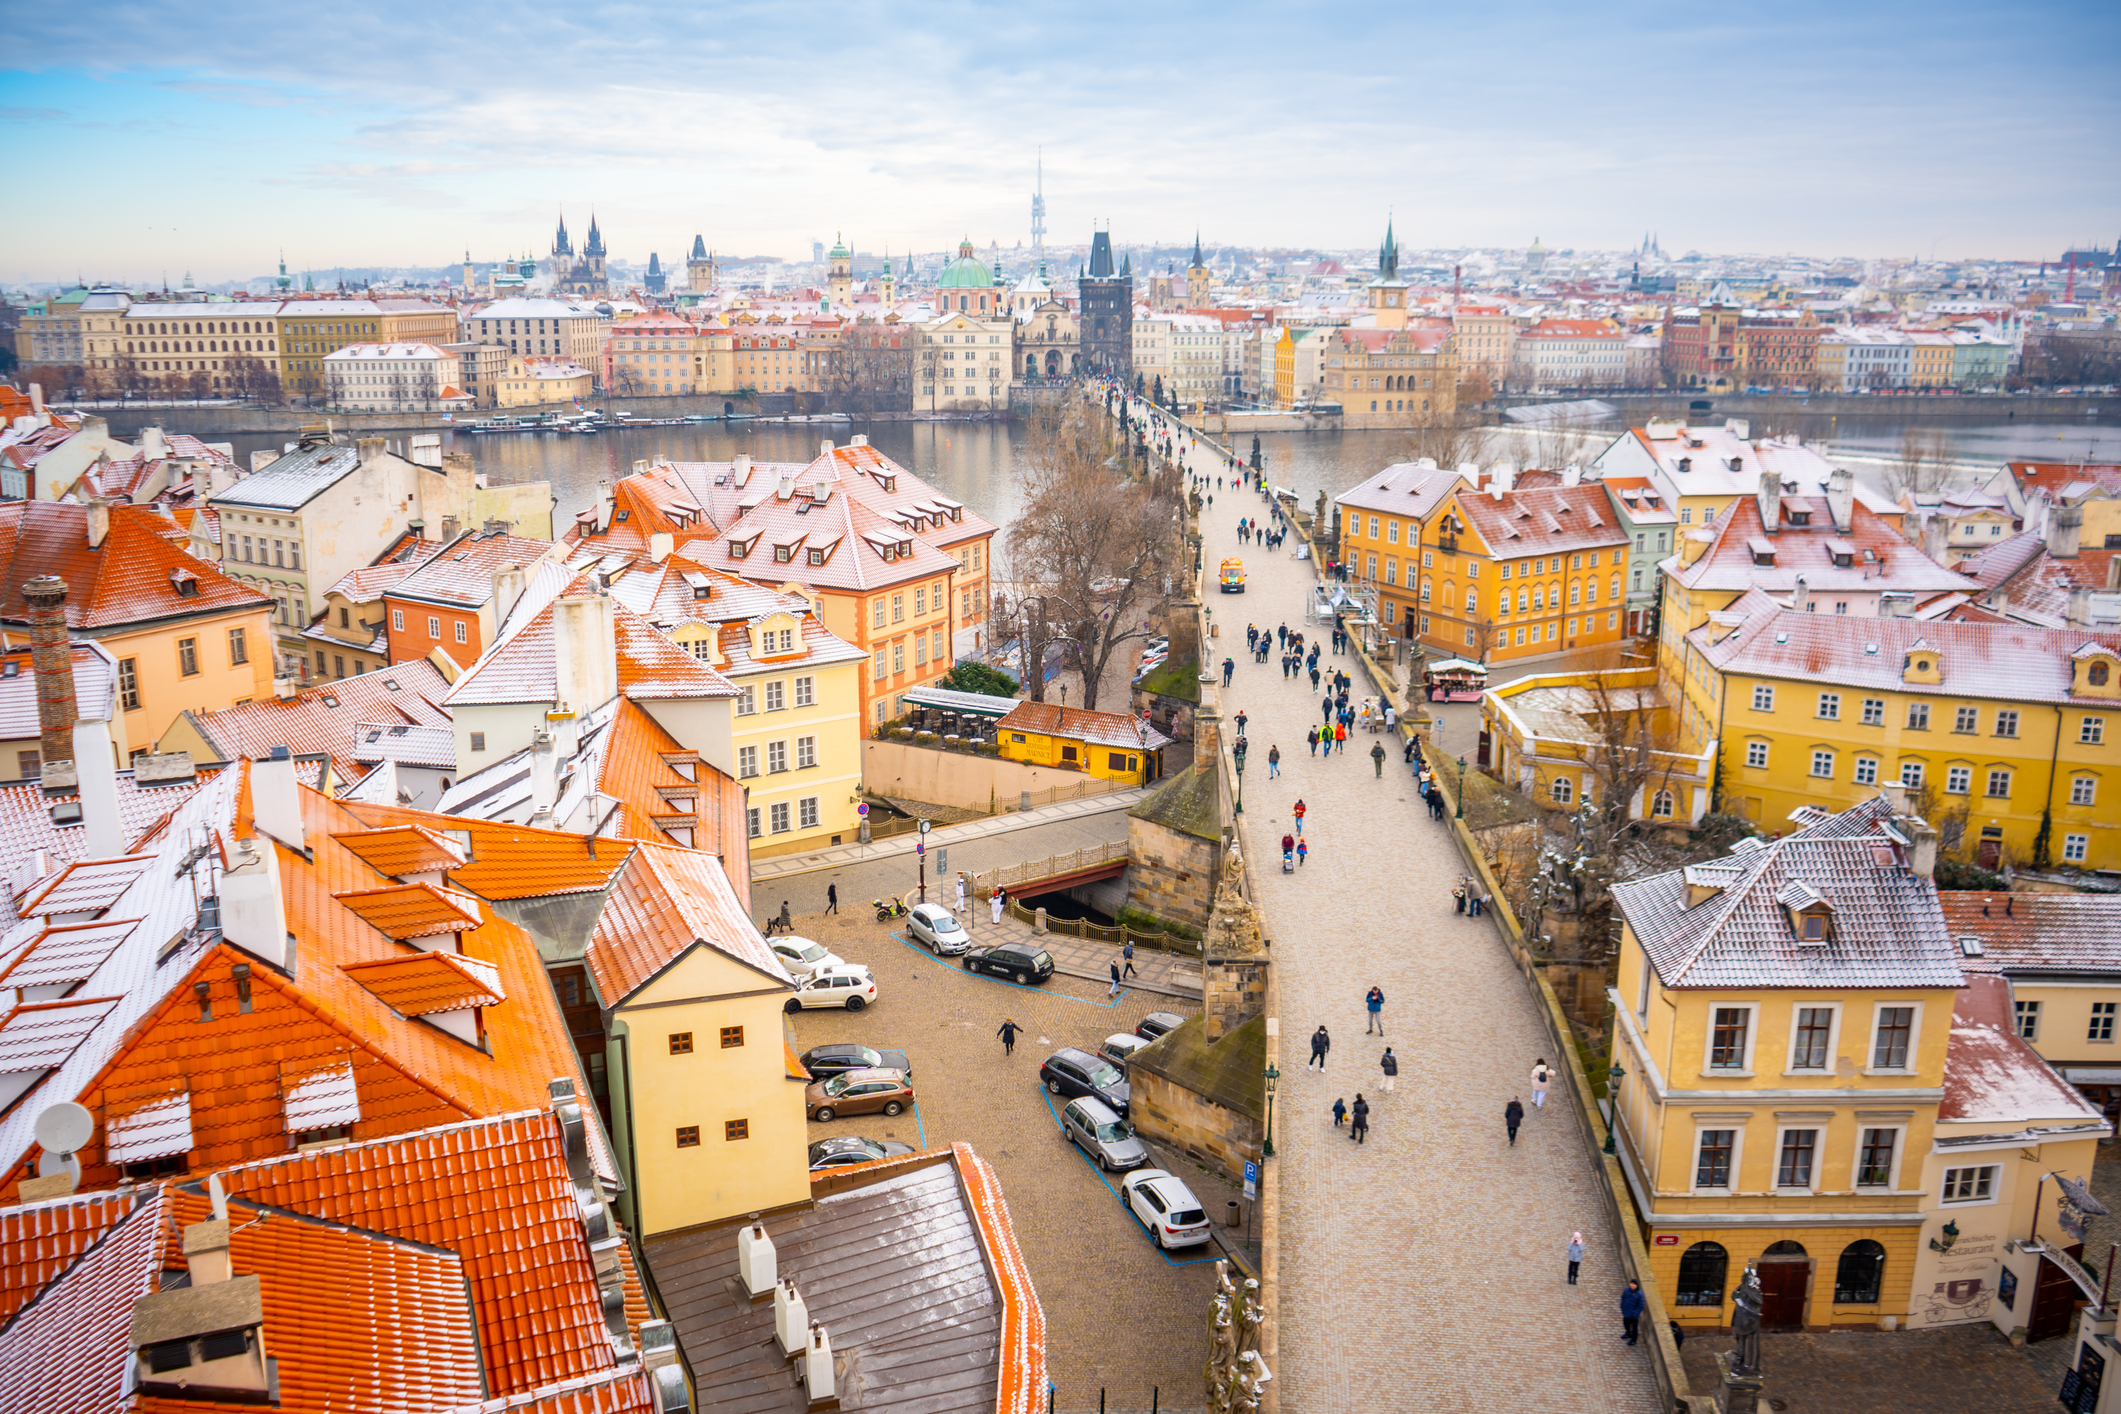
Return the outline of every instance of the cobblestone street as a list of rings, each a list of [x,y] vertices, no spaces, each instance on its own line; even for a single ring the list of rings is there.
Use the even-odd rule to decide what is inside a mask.
[[[1303,734],[1321,718],[1319,693],[1244,654],[1246,622],[1297,629],[1327,648],[1320,665],[1350,670],[1352,700],[1373,692],[1354,658],[1331,655],[1330,625],[1305,622],[1314,566],[1289,555],[1237,544],[1236,519],[1267,513],[1260,496],[1225,486],[1206,515],[1204,564],[1235,554],[1245,560],[1249,582],[1243,595],[1210,595],[1220,636],[1203,658],[1238,658],[1234,686],[1221,699],[1226,733],[1238,710],[1249,714],[1244,823],[1280,986],[1281,1082],[1274,1125],[1281,1185],[1279,1396],[1285,1412],[1503,1408],[1525,1411],[1655,1410],[1648,1354],[1620,1342],[1618,1270],[1582,1127],[1564,1103],[1533,1110],[1527,1075],[1549,1046],[1530,996],[1489,923],[1453,914],[1450,888],[1465,870],[1447,824],[1430,821],[1392,737],[1357,734],[1330,760],[1310,756]],[[1279,873],[1279,842],[1301,797],[1309,859],[1293,876]],[[1371,1101],[1371,1137],[1358,1147],[1329,1118],[1333,1100]],[[1385,993],[1384,1040],[1365,1036],[1364,993],[1374,982]],[[1306,1067],[1310,1034],[1323,1022],[1334,1040],[1324,1075]],[[1576,1229],[1588,1245],[1580,1286],[1567,1286],[1565,1247]],[[1529,1113],[1515,1149],[1506,1142],[1502,1111],[1518,1095]],[[1395,1093],[1381,1094],[1378,1059],[1389,1043],[1402,1062]],[[1379,741],[1389,753],[1380,780],[1367,753]],[[1269,781],[1266,754],[1278,744],[1283,770]]]

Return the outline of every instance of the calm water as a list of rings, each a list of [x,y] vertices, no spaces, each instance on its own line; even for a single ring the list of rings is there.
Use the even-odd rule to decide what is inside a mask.
[[[862,431],[883,453],[996,523],[1007,527],[1021,503],[1013,468],[1014,450],[1027,431],[1021,424],[933,422],[856,423],[696,425],[635,429],[585,437],[535,432],[464,438],[445,433],[445,450],[470,452],[478,469],[499,483],[546,479],[554,484],[556,525],[564,525],[594,501],[598,480],[629,475],[635,462],[664,455],[675,461],[723,461],[745,451],[758,461],[806,461],[816,456],[822,439],[842,443]],[[1902,422],[1812,418],[1770,427],[1755,419],[1752,433],[1793,431],[1833,448],[1859,473],[1873,473],[1898,456],[1907,430],[1935,437],[1968,475],[2010,459],[2121,459],[2121,430],[2093,425],[2021,424],[1910,426]],[[1332,496],[1407,455],[1406,434],[1382,431],[1261,434],[1262,451],[1271,483],[1292,488],[1307,509],[1321,488]],[[1547,465],[1594,456],[1620,429],[1618,422],[1564,435],[1498,432],[1484,458]],[[281,446],[285,437],[256,436],[231,439],[244,462],[254,448]]]

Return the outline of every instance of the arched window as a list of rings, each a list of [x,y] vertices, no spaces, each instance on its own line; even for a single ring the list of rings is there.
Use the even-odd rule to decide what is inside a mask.
[[[1669,790],[1660,789],[1653,796],[1651,813],[1653,818],[1671,818],[1674,808],[1674,796]]]
[[[1763,1257],[1782,1257],[1803,1258],[1807,1256],[1806,1249],[1798,1242],[1791,1240],[1780,1240],[1770,1245],[1763,1253]]]
[[[1877,1303],[1880,1299],[1885,1252],[1882,1246],[1874,1240],[1864,1239],[1849,1244],[1840,1256],[1835,1279],[1834,1303],[1839,1304],[1859,1305]]]
[[[1572,803],[1574,788],[1570,778],[1558,776],[1551,781],[1550,792],[1554,804],[1565,805]]]
[[[1724,1284],[1728,1261],[1726,1250],[1719,1244],[1705,1241],[1694,1244],[1681,1256],[1675,1290],[1675,1306],[1719,1307],[1723,1304]]]
[[[2094,662],[2087,668],[2087,679],[2090,686],[2103,687],[2109,682],[2109,665],[2102,662]]]

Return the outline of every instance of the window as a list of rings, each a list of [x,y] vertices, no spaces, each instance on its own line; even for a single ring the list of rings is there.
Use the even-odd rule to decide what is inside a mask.
[[[781,773],[787,771],[787,743],[783,741],[775,741],[768,744],[767,751],[767,768],[769,773]]]
[[[430,639],[439,641],[441,637],[440,620],[438,616],[427,616],[427,631]]]
[[[1907,730],[1927,730],[1929,725],[1929,705],[1924,703],[1911,703],[1908,708],[1907,717]]]
[[[1771,686],[1755,686],[1752,695],[1752,709],[1761,712],[1773,712],[1775,689]]]
[[[904,594],[892,595],[892,612],[891,621],[895,623],[902,622],[904,618]]]
[[[720,1045],[722,1049],[741,1048],[745,1043],[743,1025],[719,1027]]]
[[[1962,1203],[1986,1201],[1992,1198],[1997,1165],[1948,1169],[1944,1171],[1941,1198],[1944,1203]]]
[[[1863,1130],[1859,1150],[1856,1181],[1857,1187],[1885,1187],[1891,1185],[1894,1154],[1898,1131],[1890,1128],[1868,1128]]]
[[[1842,1253],[1837,1266],[1835,1281],[1834,1303],[1846,1305],[1875,1304],[1880,1298],[1885,1252],[1881,1244],[1868,1238],[1850,1244]]]
[[[1814,1128],[1784,1130],[1777,1167],[1777,1186],[1781,1188],[1809,1189],[1812,1184],[1813,1165],[1816,1148],[1817,1132]]]
[[[231,666],[242,665],[248,662],[247,652],[246,631],[241,628],[228,629],[229,659]]]
[[[817,765],[816,742],[815,736],[805,736],[797,739],[796,743],[798,768],[806,769]]]
[[[180,675],[190,676],[199,674],[197,643],[196,638],[185,638],[178,641],[178,652],[180,664]]]
[[[1822,1070],[1827,1068],[1834,1016],[1834,1010],[1828,1007],[1798,1008],[1790,1058],[1790,1070]]]
[[[745,685],[739,691],[735,715],[742,716],[754,715],[757,711],[755,689],[753,685]]]
[[[2012,774],[2010,770],[1996,769],[1988,773],[1986,795],[1991,798],[2005,798],[2009,797]]]
[[[403,632],[405,623],[403,609],[392,609],[391,614],[391,627],[394,632]]]
[[[1762,741],[1748,741],[1746,749],[1746,765],[1751,768],[1765,768],[1768,763],[1769,748],[1767,743]]]
[[[914,612],[916,617],[925,616],[927,609],[927,591],[925,586],[917,588],[915,595],[915,605]]]
[[[764,684],[764,709],[769,712],[785,710],[785,683],[779,679]]]
[[[751,778],[758,776],[758,750],[756,746],[742,746],[738,751],[739,778]]]
[[[1673,815],[1674,803],[1673,793],[1665,789],[1660,789],[1653,794],[1651,812],[1652,818],[1667,819]]]
[[[1923,784],[1924,774],[1923,764],[1918,761],[1909,761],[1902,764],[1900,775],[1901,783],[1909,790],[1919,790]]]
[[[2017,733],[2019,713],[2013,709],[2001,709],[1996,714],[1994,734],[1999,737],[2016,737]]]
[[[1971,768],[1964,766],[1952,766],[1947,769],[1946,792],[1953,794],[1966,794],[1970,792],[1971,782]]]
[[[1960,733],[1974,733],[1978,726],[1978,710],[1971,707],[1961,707],[1955,710],[1955,724],[1953,730]]]
[[[798,822],[800,828],[809,829],[816,828],[820,821],[820,798],[816,796],[803,797],[798,803]]]
[[[1877,780],[1879,763],[1876,758],[1858,757],[1855,762],[1854,771],[1854,782],[1860,785],[1874,785]]]
[[[2113,1002],[2093,1002],[2087,1036],[2088,1041],[2109,1042],[2113,1040],[2117,1004]]]
[[[25,750],[17,752],[18,774],[25,779],[33,779],[41,776],[41,756],[39,751]]]
[[[881,681],[887,677],[886,656],[886,650],[878,647],[873,656],[873,670],[872,675],[874,680]]]
[[[772,834],[789,832],[791,828],[791,817],[790,806],[786,801],[772,804],[769,808],[769,820]]]
[[[1862,710],[1862,724],[1867,725],[1882,725],[1884,717],[1884,699],[1864,698]]]
[[[1915,1009],[1911,1006],[1889,1006],[1879,1008],[1874,1038],[1872,1065],[1874,1069],[1904,1070],[1909,1066],[1909,1053]]]
[[[676,1129],[676,1146],[681,1148],[688,1147],[697,1147],[700,1142],[700,1132],[698,1126],[681,1126]]]
[[[468,625],[463,621],[457,621],[454,625],[454,637],[456,642],[460,644],[468,644]]]
[[[761,812],[758,807],[754,806],[746,808],[747,834],[749,838],[756,839],[762,836],[761,821]],[[880,711],[883,704],[879,704]]]
[[[1817,714],[1819,718],[1827,720],[1839,720],[1840,697],[1838,693],[1823,692],[1819,694]]]
[[[1699,1242],[1688,1248],[1681,1258],[1675,1288],[1675,1306],[1720,1307],[1723,1300],[1727,1255],[1723,1246],[1713,1242]]]
[[[486,748],[486,741],[484,732],[471,732],[470,737],[470,749],[474,752],[483,752]]]
[[[691,1054],[693,1050],[693,1033],[689,1032],[669,1033],[668,1041],[670,1054],[675,1055]]]
[[[1550,789],[1552,799],[1557,804],[1565,805],[1570,803],[1573,797],[1573,783],[1566,777],[1557,776],[1553,779]]]
[[[2064,862],[2081,863],[2086,860],[2088,852],[2088,835],[2080,833],[2067,833],[2065,837],[2063,856]]]
[[[880,596],[874,604],[873,627],[879,629],[885,627],[886,622],[884,601]]]
[[[1746,1065],[1750,1008],[1740,1007],[1715,1007],[1711,1038],[1709,1064],[1711,1069],[1744,1069]]]
[[[2041,1003],[2036,1000],[2017,1000],[2014,1004],[2015,1029],[2019,1037],[2029,1042],[2037,1041]]]
[[[1695,1184],[1696,1189],[1721,1189],[1730,1187],[1733,1155],[1737,1131],[1729,1129],[1707,1129],[1698,1132],[1697,1170]]]
[[[815,702],[814,678],[810,676],[801,676],[794,679],[794,704],[797,708],[812,706]]]
[[[121,707],[127,711],[137,710],[141,707],[136,659],[127,658],[119,661],[119,687]]]
[[[1825,749],[1817,749],[1812,752],[1811,765],[1811,776],[1821,778],[1831,778],[1834,772],[1835,752]]]
[[[2099,744],[2103,742],[2103,717],[2086,716],[2080,719],[2080,744]]]
[[[738,1141],[748,1139],[748,1119],[738,1119],[725,1122],[725,1141]]]

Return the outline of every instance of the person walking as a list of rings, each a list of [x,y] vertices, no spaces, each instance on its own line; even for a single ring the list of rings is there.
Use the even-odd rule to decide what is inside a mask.
[[[1316,1065],[1322,1072],[1330,1046],[1330,1037],[1326,1026],[1322,1023],[1311,1038],[1311,1057],[1306,1066]]]
[[[1314,727],[1307,732],[1307,741],[1311,756],[1316,758],[1319,739],[1319,733],[1318,728]]]
[[[1350,1138],[1359,1145],[1365,1143],[1369,1124],[1368,1120],[1370,1107],[1362,1095],[1358,1092],[1351,1110],[1352,1122]]]
[[[1267,758],[1269,767],[1269,779],[1275,779],[1278,775],[1279,764],[1281,759],[1278,745],[1271,745]]]
[[[1111,984],[1107,996],[1116,997],[1122,988],[1122,979],[1119,963],[1115,960],[1110,965],[1110,972]]]
[[[1292,811],[1295,823],[1295,833],[1301,838],[1304,832],[1303,824],[1307,809],[1303,800],[1299,799],[1294,805]]]
[[[1307,857],[1308,849],[1306,840],[1299,838],[1297,842],[1296,853],[1297,865],[1301,868]]]
[[[1383,1083],[1383,1091],[1388,1094],[1393,1092],[1398,1071],[1398,1062],[1392,1050],[1388,1045],[1381,1058],[1380,1064],[1384,1078]]]
[[[1381,780],[1382,774],[1382,769],[1386,756],[1385,750],[1381,743],[1373,744],[1371,755],[1376,778]]]
[[[1344,755],[1347,736],[1347,727],[1344,722],[1336,725],[1334,734],[1336,750]]]
[[[777,925],[780,932],[785,935],[792,932],[792,919],[789,901],[783,899],[777,919]]]
[[[1380,988],[1373,985],[1366,994],[1365,1003],[1368,1015],[1366,1034],[1384,1035],[1381,1019],[1381,1013],[1384,1002],[1384,996]]]
[[[1332,1107],[1333,1122],[1335,1128],[1339,1128],[1344,1124],[1347,1113],[1347,1108],[1342,1098],[1336,1098]]]
[[[966,910],[968,899],[968,878],[962,871],[956,876],[955,887],[956,904],[953,912],[962,913]]]
[[[836,915],[839,910],[836,883],[828,883],[827,897],[828,903],[826,913]]]
[[[1241,708],[1234,718],[1238,735],[1241,736],[1245,733],[1248,719],[1247,715]]]
[[[1134,944],[1130,935],[1123,944],[1122,954],[1123,962],[1123,976],[1137,976],[1138,972],[1134,965]]]
[[[1315,691],[1319,687],[1320,679],[1320,672],[1314,661],[1310,666],[1308,670],[1312,689]]]
[[[1454,907],[1454,912],[1461,914],[1466,913],[1468,901],[1467,892],[1463,885],[1453,889]]]
[[[1584,1251],[1583,1237],[1581,1231],[1574,1231],[1567,1247],[1568,1273],[1567,1282],[1571,1285],[1578,1284],[1579,1271]]]
[[[997,1034],[1003,1041],[1005,1049],[1005,1056],[1013,1055],[1013,1048],[1017,1036],[1022,1029],[1012,1018],[1006,1017]]]
[[[1296,842],[1292,835],[1285,833],[1281,841],[1285,864],[1293,860],[1293,854]]]
[[[1619,1304],[1623,1325],[1622,1339],[1630,1346],[1636,1345],[1639,1337],[1639,1319],[1647,1301],[1638,1280],[1631,1279],[1621,1295]]]
[[[1518,1098],[1514,1096],[1505,1108],[1505,1121],[1510,1145],[1514,1147],[1524,1113],[1523,1108]]]
[[[997,925],[1001,922],[1005,907],[1005,891],[1000,887],[996,887],[990,894],[991,916],[992,922]]]
[[[1552,1073],[1544,1058],[1540,1058],[1535,1064],[1531,1074],[1535,1109],[1543,1109],[1544,1102]]]

